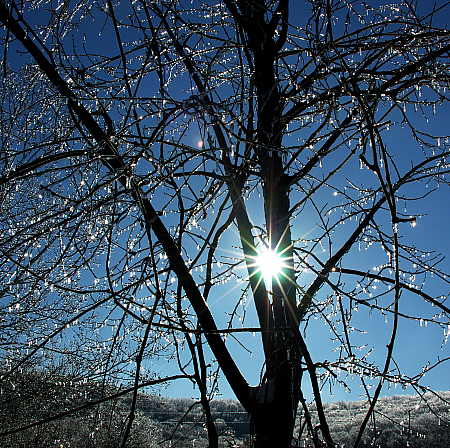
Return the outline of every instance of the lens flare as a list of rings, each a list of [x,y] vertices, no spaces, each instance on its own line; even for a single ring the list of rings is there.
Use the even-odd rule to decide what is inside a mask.
[[[261,274],[264,281],[267,287],[271,286],[273,279],[277,279],[282,272],[285,265],[283,258],[276,252],[266,247],[258,251],[258,254],[255,258],[255,264],[257,268]]]

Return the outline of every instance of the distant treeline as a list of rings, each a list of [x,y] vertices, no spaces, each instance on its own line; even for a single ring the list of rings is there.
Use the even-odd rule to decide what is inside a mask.
[[[41,372],[31,371],[2,376],[0,380],[0,440],[0,446],[36,448],[114,448],[120,446],[131,402],[131,394],[103,402],[102,398],[117,394],[121,389],[107,384],[88,382],[66,376],[49,375]],[[364,437],[362,447],[397,448],[404,447],[429,448],[450,446],[450,391],[437,394],[426,393],[421,397],[397,396],[381,399]],[[132,448],[174,447],[208,447],[202,407],[195,400],[184,398],[167,398],[155,395],[139,394],[137,402],[137,413],[127,447]],[[246,446],[251,434],[251,427],[248,416],[237,401],[221,399],[210,402],[220,436],[221,446]],[[333,437],[339,447],[351,447],[367,409],[367,402],[336,402],[326,404],[325,409]],[[311,447],[311,437],[303,415],[299,409],[296,431],[297,439],[294,446]],[[313,425],[320,435],[317,417],[313,414]],[[96,406],[84,406],[95,401]],[[70,411],[75,408],[80,408],[75,414]]]

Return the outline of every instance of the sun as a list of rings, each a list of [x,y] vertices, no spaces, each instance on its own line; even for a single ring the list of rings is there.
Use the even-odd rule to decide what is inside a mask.
[[[262,277],[267,287],[271,287],[273,279],[277,279],[282,272],[285,265],[283,257],[277,252],[266,247],[258,250],[258,254],[255,258],[255,265]]]

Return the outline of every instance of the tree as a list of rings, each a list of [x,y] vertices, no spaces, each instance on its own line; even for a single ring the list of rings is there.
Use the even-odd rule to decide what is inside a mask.
[[[70,366],[71,374],[113,381],[132,380],[135,395],[123,441],[124,447],[134,418],[137,391],[153,374],[148,360],[173,354],[182,375],[198,386],[211,446],[217,446],[217,433],[209,406],[220,370],[251,418],[257,447],[290,446],[299,403],[315,445],[334,446],[322,405],[321,389],[328,381],[334,387],[347,380],[338,373],[359,377],[367,393],[368,408],[354,446],[360,441],[385,382],[402,383],[422,392],[425,374],[449,360],[440,358],[412,377],[393,368],[400,321],[422,321],[449,333],[448,282],[444,257],[428,249],[426,238],[416,238],[412,229],[448,185],[449,140],[427,118],[447,106],[449,33],[442,21],[449,9],[443,2],[427,8],[412,0],[374,6],[363,1],[310,0],[296,3],[285,0],[162,1],[104,2],[0,2],[3,50],[1,192],[1,266],[5,279],[2,294],[2,326],[6,328],[2,349],[3,361],[11,373],[40,355],[40,368],[56,362]],[[263,364],[259,385],[249,386],[236,361],[232,340],[249,342],[246,332],[260,333]],[[389,337],[371,341],[378,350],[386,346],[384,362],[370,360],[371,348],[358,348],[360,315],[385,315],[391,326]],[[313,429],[301,379],[304,372],[310,379],[321,432]],[[232,305],[216,302],[232,286]],[[406,298],[420,302],[415,309],[401,308]],[[329,359],[328,328],[331,332],[335,359]],[[317,344],[328,357],[317,362]],[[319,318],[320,333],[310,329]],[[373,393],[370,378],[378,380]]]
[[[2,438],[2,445],[14,447],[38,447],[105,448],[119,446],[121,439],[121,435],[128,412],[125,401],[112,398],[98,406],[84,406],[87,397],[91,402],[99,399],[98,383],[82,384],[71,378],[53,373],[44,375],[23,373],[1,382],[2,398],[0,405],[1,424],[3,429],[30,422],[34,423],[37,419],[44,421],[48,417],[52,417],[55,412],[63,413],[67,412],[67,405],[80,408],[76,416],[72,412],[67,419],[49,419],[46,424],[32,426],[25,430]],[[163,431],[162,426],[139,412],[127,445],[131,448],[144,446],[153,447],[160,446],[163,440]]]

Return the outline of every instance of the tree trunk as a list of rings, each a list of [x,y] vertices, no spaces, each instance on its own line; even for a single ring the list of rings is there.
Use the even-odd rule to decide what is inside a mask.
[[[294,428],[295,424],[296,412],[299,401],[299,387],[300,383],[299,370],[299,359],[292,361],[288,361],[280,365],[275,377],[271,379],[267,379],[263,384],[256,389],[254,407],[251,416],[252,431],[254,436],[253,443],[254,448],[267,448],[272,447],[287,448],[291,446]]]

